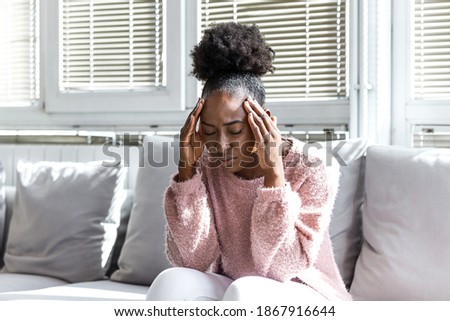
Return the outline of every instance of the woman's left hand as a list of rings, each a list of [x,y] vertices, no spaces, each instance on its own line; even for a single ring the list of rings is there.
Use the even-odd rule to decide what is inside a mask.
[[[265,171],[265,187],[279,187],[284,186],[284,171],[282,159],[283,149],[283,143],[280,131],[277,126],[277,120],[275,116],[271,116],[268,111],[264,110],[259,104],[258,102],[249,97],[248,97],[244,103],[244,108],[248,114],[248,122],[255,138],[255,146],[261,168]]]

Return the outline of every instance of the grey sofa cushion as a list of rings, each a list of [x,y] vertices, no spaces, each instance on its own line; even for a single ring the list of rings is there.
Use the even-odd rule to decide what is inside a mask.
[[[13,291],[2,293],[0,290],[0,301],[15,300],[13,301],[21,300],[19,301],[32,300],[38,302],[50,300],[51,301],[140,301],[144,300],[148,290],[148,286],[142,286],[115,282],[108,280],[99,280],[97,281],[72,283],[70,284],[56,284],[43,288],[33,290]],[[104,315],[98,319],[102,320],[107,319]],[[91,314],[89,319],[94,319]],[[0,275],[0,283],[1,281],[1,273]],[[77,320],[80,318],[77,315]],[[17,277],[20,275],[14,275]]]
[[[118,263],[119,269],[111,275],[111,279],[116,281],[139,284],[149,285],[160,272],[170,266],[165,254],[165,219],[163,207],[163,199],[164,193],[169,184],[171,175],[177,171],[177,162],[175,154],[178,150],[178,146],[174,146],[173,137],[148,136],[144,138],[142,154],[144,166],[138,169],[135,191],[135,200],[129,222],[125,242]]]
[[[366,300],[450,300],[450,196],[450,150],[425,150],[386,146],[370,146],[367,152],[366,179],[366,197],[363,215],[363,229],[365,241],[356,266],[354,279],[351,288],[351,293],[355,299]]]
[[[367,141],[360,139],[354,139],[342,142],[336,141],[332,146],[341,165],[340,168],[341,174],[338,191],[332,214],[330,226],[330,233],[336,261],[345,285],[349,288],[353,278],[355,265],[360,252],[363,237],[362,234],[362,224],[361,220],[364,197],[365,155],[367,147]]]
[[[114,245],[112,254],[111,258],[111,262],[107,276],[109,277],[114,271],[118,269],[118,260],[123,246],[125,241],[127,229],[131,211],[133,206],[134,198],[134,190],[126,190],[126,197],[121,209],[120,223],[117,232],[117,236],[116,241]]]
[[[34,275],[30,274],[12,273],[6,273],[0,272],[0,293],[31,290],[39,289],[67,284],[68,283],[60,279],[55,278],[46,276]]]
[[[115,241],[121,206],[124,198],[123,186],[126,173],[126,168],[102,167],[100,162],[77,163],[63,162],[43,162],[33,163],[19,162],[17,166],[17,190],[4,259],[5,263],[4,272],[29,273],[54,277],[71,282],[87,281],[103,278],[107,270],[112,247]]]
[[[3,240],[1,240],[3,245],[0,259],[0,268],[4,266],[4,259],[3,261],[6,244],[9,231],[9,227],[12,215],[13,209],[14,200],[15,198],[16,188],[12,186],[6,186],[4,187],[5,195],[5,199],[6,197],[5,203],[6,207],[4,221]]]

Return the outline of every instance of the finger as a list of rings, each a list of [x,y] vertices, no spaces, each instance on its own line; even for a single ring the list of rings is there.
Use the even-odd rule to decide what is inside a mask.
[[[193,114],[194,120],[194,130],[197,131],[202,128],[199,125],[197,129],[197,125],[199,121],[201,113],[202,112],[205,101],[204,99],[200,99]]]
[[[205,99],[201,98],[198,101],[196,106],[193,111],[192,110],[194,116],[197,118],[200,114],[202,110],[204,105]]]
[[[244,106],[246,106],[246,110],[248,113],[251,111],[255,112],[255,119],[257,120],[259,116],[262,120],[263,120],[265,125],[268,132],[275,131],[279,132],[279,130],[276,123],[274,123],[270,115],[268,114],[270,113],[268,109],[266,110],[261,107],[256,100],[251,99],[251,97],[248,97],[246,101],[247,105],[245,103]]]
[[[197,101],[196,105],[195,106],[191,111],[189,115],[191,115],[195,113],[195,112],[198,108],[203,99],[201,98],[200,97]]]
[[[194,127],[195,129],[195,124],[198,117],[201,112],[202,108],[203,108],[204,100],[203,98],[199,98],[199,99],[196,105],[192,111],[191,111],[186,120],[184,126],[183,124],[183,128],[190,130],[192,123],[193,121],[194,123]]]
[[[275,116],[271,116],[271,119],[274,125],[278,128],[277,125],[277,117]]]
[[[256,114],[261,117],[265,117],[268,116],[265,110],[261,107],[257,101],[250,97],[248,97],[247,100],[249,103],[250,107],[254,110],[255,110]]]
[[[255,141],[259,142],[263,142],[264,140],[263,134],[261,129],[259,125],[255,119],[255,114],[254,112],[250,112],[248,117],[248,121],[252,131],[253,132]]]
[[[260,128],[262,134],[264,135],[268,133],[268,129],[267,125],[271,126],[269,125],[271,124],[266,124],[266,119],[259,116],[258,115],[255,110],[252,109],[248,101],[247,100],[244,104],[244,105],[246,108],[247,113],[250,115],[252,115],[253,122]]]
[[[191,115],[197,114],[196,113],[198,110],[201,104],[202,106],[203,104],[203,99],[201,98],[199,98],[195,106],[188,115],[186,120],[185,125],[187,125],[189,121]]]
[[[264,112],[263,117],[259,116],[250,106],[248,101],[243,105],[247,105],[248,113],[253,113],[253,118],[258,125],[261,129],[261,132],[264,137],[270,133],[279,133],[279,130],[276,123],[274,123],[273,118],[269,116],[267,112],[264,109]]]

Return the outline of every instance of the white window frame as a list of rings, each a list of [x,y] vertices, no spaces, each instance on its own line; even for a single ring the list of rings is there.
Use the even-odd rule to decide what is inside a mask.
[[[47,5],[43,8],[47,17],[57,17],[42,20],[43,28],[46,32],[44,47],[48,49],[44,63],[47,67],[45,80],[46,96],[46,111],[51,112],[65,113],[76,112],[86,113],[99,112],[122,112],[171,111],[182,110],[184,103],[184,79],[179,75],[184,65],[184,56],[183,52],[184,44],[183,30],[184,24],[184,16],[182,8],[183,1],[175,0],[168,1],[164,0],[165,17],[164,22],[164,44],[166,56],[165,68],[167,83],[164,89],[144,91],[111,91],[105,92],[101,91],[87,92],[61,92],[59,88],[60,73],[62,69],[60,65],[60,54],[61,46],[59,42],[61,29],[61,14],[60,1],[47,1]]]
[[[58,129],[83,128],[91,129],[108,128],[137,128],[148,129],[156,126],[177,129],[185,122],[186,117],[195,104],[200,94],[201,84],[191,75],[192,65],[190,54],[193,47],[200,39],[200,0],[166,0],[167,9],[166,28],[166,42],[167,46],[168,76],[168,89],[165,93],[173,98],[174,103],[163,99],[160,94],[152,97],[143,97],[135,92],[118,95],[89,93],[84,95],[59,93],[57,68],[58,54],[58,21],[50,18],[58,14],[58,5],[56,0],[41,2],[41,51],[41,98],[39,106],[26,108],[0,108],[0,126],[5,129],[18,129],[35,128]],[[291,102],[266,102],[277,116],[280,125],[309,126],[324,128],[339,127],[344,124],[349,126],[350,136],[357,137],[360,131],[359,126],[359,58],[358,44],[359,40],[358,25],[359,14],[357,1],[348,0],[348,10],[350,10],[347,32],[348,86],[349,98],[340,100],[322,100]],[[170,76],[175,84],[171,87]],[[112,100],[116,106],[110,105]]]
[[[277,101],[268,99],[266,103],[277,117],[279,125],[319,125],[323,127],[332,126],[339,126],[346,123],[352,129],[350,117],[356,107],[355,90],[351,89],[356,87],[357,77],[357,73],[353,72],[358,68],[357,50],[355,50],[357,35],[353,26],[357,26],[358,18],[355,9],[356,1],[348,0],[347,5],[349,12],[347,16],[347,41],[346,45],[348,65],[348,87],[349,99],[333,100],[329,99],[319,100],[291,101]],[[196,19],[198,24],[191,26],[195,28],[188,31],[189,35],[189,39],[195,39],[194,44],[200,41],[201,27],[200,19]],[[190,7],[191,12],[199,18],[201,15],[201,0],[195,0]],[[200,83],[195,81],[196,88],[195,92],[200,93],[201,87]],[[354,135],[356,134],[356,126],[352,126],[355,128]],[[189,60],[188,68],[192,62]]]
[[[58,85],[58,77],[55,64],[58,59],[57,45],[58,33],[58,21],[50,18],[58,14],[57,0],[40,1],[40,75],[40,103],[30,107],[0,107],[0,127],[4,129],[34,129],[38,128],[55,129],[85,128],[90,129],[140,128],[144,130],[155,126],[177,128],[184,122],[189,111],[187,107],[195,105],[196,99],[193,93],[197,90],[192,77],[188,75],[190,62],[188,55],[189,50],[195,43],[196,38],[190,38],[187,30],[192,29],[196,22],[190,7],[186,5],[186,0],[167,0],[166,35],[168,71],[167,79],[168,89],[152,97],[139,95],[135,92],[121,93],[121,107],[112,107],[107,103],[118,96],[102,94],[106,100],[99,102],[100,93],[95,100],[98,104],[93,105],[88,102],[96,95],[92,93],[81,96],[71,95],[60,95]],[[118,106],[116,99],[114,103]]]
[[[394,0],[393,5],[393,41],[392,51],[393,53],[393,93],[396,93],[392,97],[393,115],[392,113],[393,121],[392,144],[402,145],[411,147],[413,143],[412,136],[415,127],[422,126],[430,127],[448,125],[450,124],[450,100],[417,100],[413,99],[412,91],[413,81],[413,40],[414,29],[413,20],[414,13],[413,11],[414,1],[410,0]]]

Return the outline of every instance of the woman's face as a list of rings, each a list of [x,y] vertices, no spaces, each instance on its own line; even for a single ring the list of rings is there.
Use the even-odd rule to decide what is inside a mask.
[[[233,173],[237,173],[254,168],[257,163],[255,156],[251,151],[255,143],[253,134],[247,120],[247,114],[243,107],[243,104],[247,97],[243,95],[234,95],[224,92],[213,92],[206,100],[201,114],[199,131],[205,142],[205,144],[213,161],[213,166],[222,166]]]

